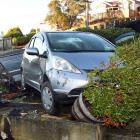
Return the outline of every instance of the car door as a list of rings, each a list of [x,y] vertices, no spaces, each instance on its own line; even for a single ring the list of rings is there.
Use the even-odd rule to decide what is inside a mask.
[[[30,65],[31,61],[34,56],[29,55],[26,53],[26,49],[25,49],[22,62],[23,67],[22,65],[23,69],[23,70],[25,81],[26,83],[30,84],[30,79],[31,77],[30,72],[30,68],[31,70]],[[34,44],[34,38],[32,38],[30,42],[28,47],[26,48],[33,48]]]
[[[39,52],[39,56],[35,56],[33,57],[31,62],[30,65],[30,69],[31,67],[30,72],[31,79],[30,81],[35,88],[39,90],[40,90],[40,85],[43,74],[43,70],[41,66],[42,66],[42,63],[44,68],[45,68],[45,58],[42,58],[41,56],[46,50],[46,49],[43,44],[43,40],[42,38],[38,36],[38,37],[35,38],[34,47],[35,48],[37,48]]]

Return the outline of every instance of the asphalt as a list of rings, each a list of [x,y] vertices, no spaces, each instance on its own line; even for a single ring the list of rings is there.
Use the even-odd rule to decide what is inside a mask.
[[[23,53],[24,50],[23,49],[19,50],[14,50],[6,52],[0,52],[0,65],[1,63],[8,72],[11,77],[21,76],[20,75],[20,67],[22,59]]]

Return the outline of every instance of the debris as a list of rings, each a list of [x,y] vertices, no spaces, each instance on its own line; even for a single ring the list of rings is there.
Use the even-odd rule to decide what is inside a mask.
[[[1,121],[1,125],[2,123],[0,130],[0,140],[15,140],[12,135],[11,126],[11,125],[10,121],[8,117],[3,117]]]

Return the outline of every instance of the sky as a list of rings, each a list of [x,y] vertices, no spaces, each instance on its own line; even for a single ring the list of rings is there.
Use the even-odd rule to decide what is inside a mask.
[[[41,24],[45,18],[45,17],[47,14],[48,9],[47,6],[50,1],[51,0],[0,0],[0,32],[5,32],[10,28],[19,26],[24,34],[29,33],[31,28],[36,28],[40,26],[40,22]]]
[[[50,0],[0,0],[0,33],[2,32],[6,33],[9,28],[17,27],[21,27],[20,28],[24,34],[29,33],[31,29],[32,28],[36,28],[41,26],[40,22],[41,23],[42,23],[46,16],[48,11],[48,9],[47,7]],[[94,0],[94,1],[93,8],[96,9],[96,5],[105,0]]]

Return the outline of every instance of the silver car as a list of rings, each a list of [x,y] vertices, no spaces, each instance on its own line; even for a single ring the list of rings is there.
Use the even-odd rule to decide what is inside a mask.
[[[66,103],[72,100],[73,101],[82,91],[89,81],[88,72],[96,68],[103,69],[109,65],[109,59],[114,53],[115,46],[111,43],[105,39],[97,35],[91,33],[77,32],[41,32],[33,36],[28,46],[25,50],[21,66],[22,76],[22,80],[21,82],[24,89],[26,85],[28,85],[36,89],[41,93],[42,101],[44,107],[48,114],[54,114],[56,110],[56,103],[63,102],[61,103]],[[104,63],[104,66],[101,64]]]

